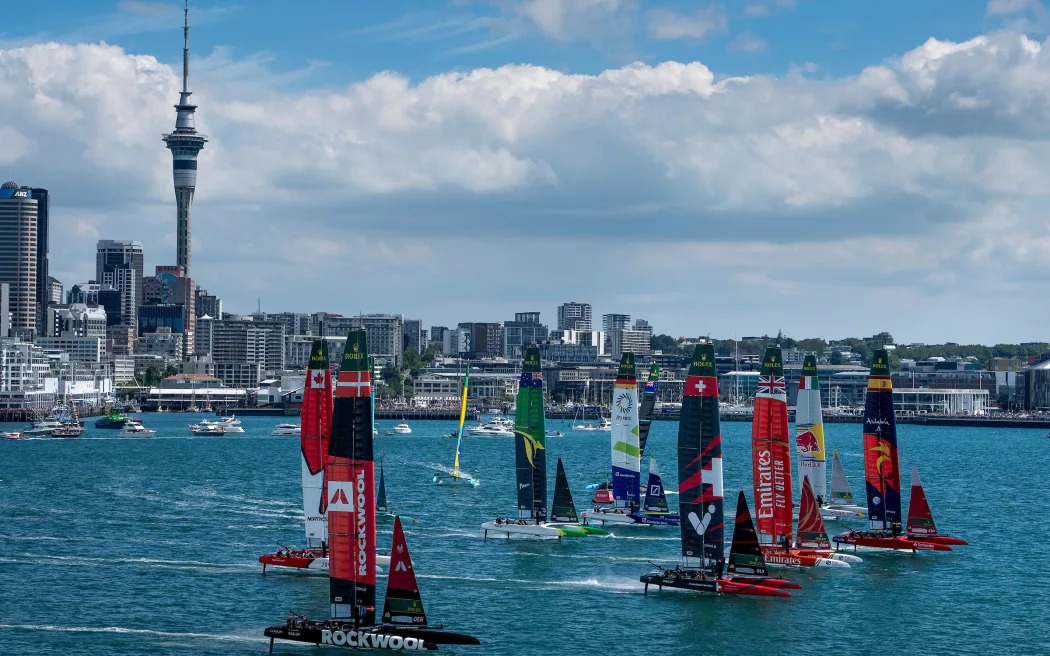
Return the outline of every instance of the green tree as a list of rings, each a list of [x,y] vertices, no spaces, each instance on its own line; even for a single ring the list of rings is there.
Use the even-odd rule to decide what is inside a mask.
[[[388,388],[388,392],[383,396],[392,397],[400,397],[404,395],[404,376],[395,366],[387,365],[381,369],[381,378],[385,387]]]
[[[841,351],[837,350],[833,350],[831,354],[830,359],[830,364],[835,365],[840,365],[843,363],[843,359]]]

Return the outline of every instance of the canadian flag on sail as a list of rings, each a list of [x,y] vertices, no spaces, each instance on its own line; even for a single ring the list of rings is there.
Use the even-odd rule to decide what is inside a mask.
[[[309,373],[309,387],[313,389],[325,389],[325,372],[321,370],[311,370]]]

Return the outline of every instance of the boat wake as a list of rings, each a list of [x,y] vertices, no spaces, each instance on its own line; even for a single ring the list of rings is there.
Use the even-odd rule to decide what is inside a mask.
[[[582,579],[544,581],[507,578],[477,577],[466,577],[425,574],[416,574],[417,578],[444,580],[451,580],[469,583],[491,583],[518,586],[539,590],[568,589],[592,589],[619,592],[640,592],[637,581],[628,578],[612,579],[601,579],[594,577]]]
[[[147,558],[108,558],[46,555],[25,553],[14,557],[1,556],[0,563],[31,565],[68,566],[137,566],[161,569],[221,573],[241,570],[246,571],[253,571],[257,569],[257,563],[222,563],[203,561],[153,559]]]
[[[0,624],[0,630],[19,630],[49,632],[87,633],[104,633],[137,635],[172,638],[202,639],[229,642],[239,642],[264,643],[268,642],[268,638],[260,638],[253,635],[217,634],[160,631],[148,629],[136,629],[124,627],[107,626],[99,627],[70,627],[50,625]]]

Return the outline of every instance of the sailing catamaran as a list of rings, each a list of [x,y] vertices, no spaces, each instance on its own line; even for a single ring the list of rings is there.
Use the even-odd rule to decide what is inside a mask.
[[[515,420],[515,459],[518,511],[517,518],[498,517],[493,521],[482,523],[484,538],[491,532],[504,534],[509,538],[513,534],[543,537],[583,537],[588,534],[582,526],[547,522],[547,487],[543,382],[538,347],[532,345],[526,349],[516,401]]]
[[[901,491],[893,394],[887,350],[879,349],[874,351],[867,387],[864,424],[865,483],[868,503],[869,531],[850,531],[837,535],[833,539],[836,545],[848,545],[897,550],[915,550],[952,551],[951,545],[965,545],[965,541],[947,536],[927,533],[933,523],[917,471],[913,471],[913,506],[917,514],[915,523],[909,518],[907,530],[902,530]],[[916,487],[920,499],[916,500]]]
[[[467,401],[469,386],[469,366],[465,373],[464,379],[459,422],[457,437],[456,450],[453,467],[449,470],[443,467],[434,474],[433,481],[437,484],[447,483],[453,485],[462,483],[476,488],[480,483],[479,479],[468,475],[460,471],[460,457],[467,406]]]
[[[315,621],[293,616],[285,624],[268,627],[263,633],[270,639],[271,652],[274,639],[351,648],[382,648],[396,650],[434,649],[441,644],[481,644],[476,638],[428,626],[414,579],[413,568],[399,519],[395,520],[392,566],[382,620],[376,621],[376,527],[374,485],[373,437],[370,405],[371,385],[367,362],[367,343],[365,330],[350,330],[339,374],[326,463],[325,495],[329,522],[330,576],[330,620]]]
[[[653,363],[650,368],[648,379],[639,408],[639,431],[638,438],[640,455],[644,455],[645,449],[650,431],[657,398],[658,388],[659,368],[657,364]]]
[[[752,460],[754,495],[757,519],[757,529],[764,557],[768,563],[797,566],[850,567],[845,561],[798,550],[792,547],[792,490],[787,398],[780,346],[766,346],[757,385],[752,426]]]
[[[681,521],[682,563],[673,569],[660,567],[640,578],[647,594],[649,585],[712,593],[783,597],[789,597],[788,588],[796,589],[802,586],[780,579],[769,578],[743,492],[739,494],[737,512],[728,575],[725,571],[723,492],[721,438],[719,422],[717,378],[713,345],[697,344],[688,371],[683,394],[678,437],[679,488],[680,512],[688,521]]]
[[[796,454],[798,458],[798,481],[800,485],[804,479],[809,478],[819,510],[828,520],[847,517],[864,518],[863,509],[855,507],[851,508],[837,506],[829,502],[826,484],[826,457],[820,388],[815,356],[810,355],[805,357],[799,383],[796,406],[795,427]]]
[[[327,528],[327,516],[323,492],[325,461],[327,457],[332,416],[332,382],[329,367],[329,355],[327,339],[313,340],[303,395],[300,430],[301,473],[306,540],[306,547],[299,549],[282,548],[278,553],[263,555],[258,559],[264,566],[264,573],[268,565],[305,569],[328,569]]]
[[[645,517],[653,523],[673,526],[677,526],[680,519],[679,515],[670,511],[667,501],[663,484],[655,454],[650,454],[649,476],[642,511]]]
[[[572,496],[571,491],[563,465],[562,461],[559,457],[557,464],[555,491],[550,515],[551,519],[550,525],[555,527],[565,525],[575,530],[581,530],[590,535],[608,535],[608,531],[597,527],[580,525],[578,516]]]
[[[824,510],[831,511],[833,515],[844,517],[853,517],[863,519],[866,515],[867,508],[856,504],[847,478],[836,449],[833,454],[831,485],[829,503]]]
[[[621,359],[613,393],[612,410],[611,450],[612,458],[612,493],[614,504],[611,508],[596,506],[591,510],[582,513],[586,525],[658,525],[677,526],[677,521],[670,515],[650,515],[641,511],[640,478],[640,464],[641,458],[638,395],[634,353],[624,352]]]

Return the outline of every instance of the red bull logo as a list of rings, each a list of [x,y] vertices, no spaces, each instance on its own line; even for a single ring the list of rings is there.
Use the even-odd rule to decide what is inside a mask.
[[[797,450],[801,453],[819,452],[821,449],[817,438],[811,430],[807,430],[796,437]]]

